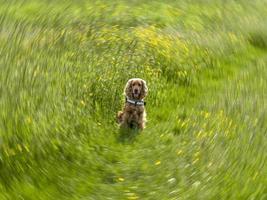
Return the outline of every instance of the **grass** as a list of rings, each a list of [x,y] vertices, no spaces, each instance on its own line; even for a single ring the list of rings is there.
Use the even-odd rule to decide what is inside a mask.
[[[253,1],[149,1],[50,1],[27,0],[23,1],[0,1],[0,183],[0,199],[168,199],[267,199],[266,134],[267,128],[266,113],[267,63],[266,44],[266,1],[261,0]],[[149,88],[147,102],[148,124],[144,132],[120,131],[115,121],[115,114],[123,104],[122,90],[127,80],[133,77],[140,77],[147,81]]]

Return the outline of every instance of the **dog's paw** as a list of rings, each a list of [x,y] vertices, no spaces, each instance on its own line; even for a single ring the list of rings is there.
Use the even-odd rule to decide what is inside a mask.
[[[121,123],[122,121],[123,112],[121,111],[119,111],[117,115],[117,123]]]

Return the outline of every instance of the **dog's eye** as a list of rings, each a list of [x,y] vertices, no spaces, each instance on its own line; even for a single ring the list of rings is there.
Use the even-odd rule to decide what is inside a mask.
[[[138,82],[138,86],[141,86],[140,82],[139,84]]]

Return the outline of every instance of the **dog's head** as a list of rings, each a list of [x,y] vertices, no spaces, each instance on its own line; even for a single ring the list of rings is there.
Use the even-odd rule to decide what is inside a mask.
[[[137,99],[139,100],[144,99],[147,94],[148,90],[147,86],[145,81],[139,78],[133,78],[129,80],[128,81],[125,87],[124,91],[126,96],[133,99]]]

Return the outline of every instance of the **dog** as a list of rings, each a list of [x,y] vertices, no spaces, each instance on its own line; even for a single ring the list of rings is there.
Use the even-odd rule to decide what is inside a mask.
[[[133,78],[129,80],[128,81],[124,90],[125,99],[125,103],[122,111],[119,111],[117,115],[117,122],[119,123],[120,127],[129,128],[136,128],[142,130],[145,128],[146,118],[145,103],[144,99],[147,95],[148,91],[148,87],[147,86],[146,81],[143,80],[139,78]]]

